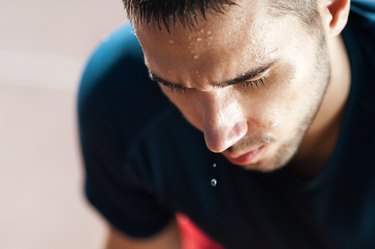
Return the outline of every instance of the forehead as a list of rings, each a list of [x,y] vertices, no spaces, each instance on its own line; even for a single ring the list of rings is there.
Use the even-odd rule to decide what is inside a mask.
[[[190,28],[184,25],[176,17],[176,24],[169,23],[171,33],[167,31],[163,24],[160,31],[156,24],[148,26],[145,22],[140,22],[135,28],[136,33],[143,44],[154,43],[166,43],[170,42],[176,44],[183,44],[187,42],[202,41],[206,38],[210,38],[214,41],[228,45],[233,44],[232,35],[240,34],[243,36],[250,33],[256,34],[257,30],[264,28],[259,24],[263,22],[256,22],[257,17],[262,16],[262,12],[264,12],[264,7],[258,1],[252,0],[246,0],[242,1],[238,1],[238,5],[231,6],[226,9],[224,13],[218,13],[208,9],[207,18],[204,20],[201,16],[197,15],[197,22],[194,21],[194,27]],[[208,42],[213,42],[208,39]]]
[[[277,29],[271,22],[272,20],[266,15],[267,7],[263,5],[264,1],[239,1],[237,6],[231,6],[224,14],[218,13],[209,13],[206,20],[198,22],[193,30],[182,26],[178,21],[176,27],[171,27],[170,33],[163,29],[162,31],[149,27],[145,24],[141,24],[134,28],[143,48],[146,62],[151,71],[155,72],[161,75],[173,68],[174,71],[182,72],[187,68],[195,71],[203,69],[213,71],[217,70],[222,71],[225,64],[226,70],[231,71],[235,74],[247,70],[249,60],[253,62],[255,68],[258,62],[260,64],[272,60],[275,53],[276,47],[274,43],[275,37],[269,38],[267,37]],[[231,66],[238,69],[232,70]]]

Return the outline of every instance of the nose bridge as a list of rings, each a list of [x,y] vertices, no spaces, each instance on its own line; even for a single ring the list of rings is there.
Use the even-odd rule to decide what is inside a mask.
[[[233,109],[233,103],[230,103],[230,101],[225,95],[220,93],[220,91],[215,91],[211,93],[202,93],[203,107],[202,109],[203,113],[203,118],[205,122],[206,126],[207,125],[218,127],[221,127],[226,125],[227,120],[225,117],[225,113],[230,113],[228,109],[231,108]],[[231,105],[232,107],[228,106]]]
[[[204,134],[207,146],[212,152],[222,152],[231,146],[243,137],[247,131],[247,125],[246,118],[243,116],[240,104],[236,98],[225,91],[225,89],[217,89],[213,91],[201,93],[201,107],[203,127]]]

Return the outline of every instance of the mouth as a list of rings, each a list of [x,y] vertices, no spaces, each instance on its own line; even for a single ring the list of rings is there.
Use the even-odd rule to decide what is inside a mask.
[[[261,146],[241,154],[236,153],[237,155],[232,154],[225,152],[221,153],[233,164],[240,165],[247,165],[255,163],[258,156],[263,150],[265,146],[266,145],[261,145]]]

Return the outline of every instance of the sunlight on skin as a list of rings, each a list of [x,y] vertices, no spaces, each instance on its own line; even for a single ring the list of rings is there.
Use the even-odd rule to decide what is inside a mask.
[[[178,25],[169,32],[150,29],[144,25],[134,28],[142,45],[146,64],[151,72],[172,83],[177,84],[180,91],[169,89],[169,85],[161,84],[161,88],[168,98],[172,101],[191,124],[203,132],[207,146],[213,152],[221,153],[231,161],[246,168],[267,171],[274,170],[282,166],[292,158],[302,141],[302,149],[311,147],[313,141],[308,134],[317,134],[331,127],[338,111],[342,107],[349,90],[338,85],[335,72],[329,71],[332,58],[347,60],[337,48],[341,41],[337,36],[326,40],[308,33],[296,17],[269,18],[263,1],[240,1],[244,8],[236,7],[230,8],[225,16],[221,14],[209,14],[207,22],[199,22],[195,30],[189,31]],[[251,70],[271,62],[275,62],[266,71],[251,81],[262,79],[262,84],[246,86],[242,83],[223,87],[218,87],[212,85],[238,77]],[[246,6],[251,2],[251,8]]]

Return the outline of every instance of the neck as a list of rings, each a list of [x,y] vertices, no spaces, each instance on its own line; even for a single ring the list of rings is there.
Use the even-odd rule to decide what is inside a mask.
[[[312,124],[306,134],[296,155],[292,161],[289,167],[293,173],[307,177],[312,177],[317,175],[332,154],[336,145],[343,118],[344,110],[349,94],[351,77],[350,72],[350,66],[347,52],[341,37],[335,37],[327,42],[331,65],[331,78],[325,95],[319,110]]]

